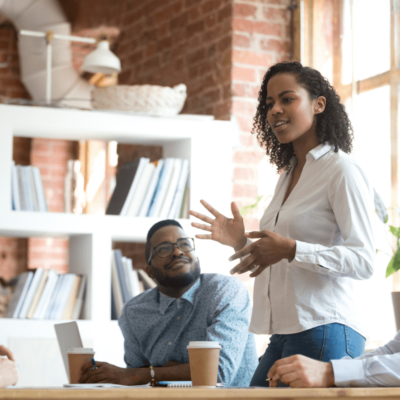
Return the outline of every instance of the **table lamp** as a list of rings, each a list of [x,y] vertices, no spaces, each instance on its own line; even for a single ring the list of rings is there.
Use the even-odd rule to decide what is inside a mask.
[[[100,72],[104,74],[110,74],[121,71],[120,61],[116,55],[110,51],[108,41],[106,35],[101,35],[96,49],[85,57],[82,68],[85,71],[93,73]],[[21,35],[45,38],[46,42],[46,103],[50,105],[51,99],[51,85],[52,63],[52,42],[54,39],[59,40],[66,40],[87,43],[96,43],[97,39],[82,37],[56,34],[52,31],[43,32],[35,31],[22,30],[18,32]]]

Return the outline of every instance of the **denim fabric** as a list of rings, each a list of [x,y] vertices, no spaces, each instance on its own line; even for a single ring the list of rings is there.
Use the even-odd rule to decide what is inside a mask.
[[[282,335],[276,334],[271,336],[269,345],[256,370],[251,381],[251,386],[268,386],[266,379],[269,370],[277,360],[298,354],[322,361],[329,361],[333,359],[340,359],[346,356],[353,358],[360,356],[364,353],[365,343],[365,338],[357,332],[347,326],[336,323],[323,325],[299,333]],[[279,382],[279,386],[286,386],[284,385]]]

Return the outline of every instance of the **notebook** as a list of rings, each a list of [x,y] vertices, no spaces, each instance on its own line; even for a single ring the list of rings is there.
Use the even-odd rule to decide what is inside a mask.
[[[157,382],[162,385],[167,385],[165,386],[173,388],[188,387],[192,387],[192,382],[190,381],[159,381],[161,382]]]

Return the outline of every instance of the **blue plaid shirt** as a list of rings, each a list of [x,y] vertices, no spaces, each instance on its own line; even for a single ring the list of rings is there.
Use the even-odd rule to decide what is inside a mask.
[[[147,291],[131,299],[125,306],[119,320],[119,324],[125,340],[125,361],[128,368],[136,368],[151,365],[160,367],[173,360],[182,364],[189,363],[187,346],[190,341],[218,341],[222,346],[220,357],[218,378],[228,386],[248,386],[258,363],[254,338],[248,331],[251,309],[248,291],[238,278],[214,274],[202,274],[197,282],[180,298],[176,299],[164,295],[156,288]]]

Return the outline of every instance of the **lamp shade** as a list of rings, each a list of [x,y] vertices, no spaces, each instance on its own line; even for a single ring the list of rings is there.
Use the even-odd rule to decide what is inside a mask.
[[[99,72],[105,74],[110,74],[121,71],[121,67],[119,58],[115,54],[110,51],[109,46],[109,42],[106,40],[102,40],[97,44],[97,49],[92,52],[85,57],[82,68],[83,70],[88,72],[95,73]]]

